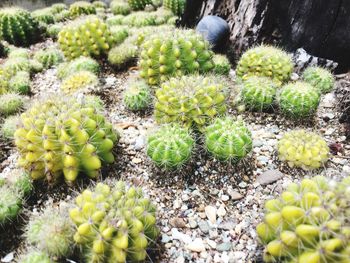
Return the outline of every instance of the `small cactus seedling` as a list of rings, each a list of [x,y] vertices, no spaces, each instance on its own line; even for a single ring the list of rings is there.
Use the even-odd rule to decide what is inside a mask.
[[[332,73],[326,69],[318,67],[309,67],[304,71],[303,76],[303,78],[305,81],[313,86],[317,89],[322,93],[327,93],[331,91],[332,91],[335,81],[334,77]]]
[[[131,10],[131,8],[128,3],[117,0],[111,2],[110,7],[111,10],[114,15],[126,15],[130,14]]]
[[[128,88],[125,90],[123,99],[125,104],[127,108],[133,111],[143,110],[149,107],[152,102],[152,97],[151,92],[149,87],[143,80],[139,80],[129,84]]]
[[[88,57],[81,56],[81,57],[75,59],[71,61],[66,63],[62,63],[58,68],[58,72],[57,74],[60,79],[64,79],[71,75],[81,71],[88,71],[95,74],[96,75],[98,75],[100,71],[100,66],[97,61],[92,58]]]
[[[96,75],[88,71],[79,71],[69,76],[65,79],[63,81],[61,87],[62,91],[66,93],[73,93],[78,91],[80,92],[84,91],[88,89],[94,89],[98,84],[98,79]]]
[[[244,80],[251,76],[263,76],[272,78],[279,86],[290,79],[294,66],[291,57],[285,52],[275,47],[262,45],[262,46],[255,47],[250,49],[244,53],[238,63],[236,71],[237,77]]]
[[[214,66],[213,73],[221,75],[228,75],[230,71],[231,67],[231,65],[227,57],[223,55],[217,54],[216,53],[213,57]]]
[[[25,99],[23,96],[13,93],[9,93],[0,96],[0,115],[8,116],[17,113],[22,109],[24,105]]]
[[[155,163],[157,165],[166,169],[178,169],[189,160],[192,154],[193,148],[195,143],[188,129],[180,127],[178,124],[170,124],[162,126],[154,133],[149,136],[147,142],[147,154]]]
[[[164,0],[163,3],[164,7],[172,11],[175,15],[180,16],[184,13],[185,8],[186,4],[186,0]]]
[[[77,227],[74,237],[75,242],[82,247],[83,255],[85,258],[85,262],[110,262],[119,263],[144,261],[147,256],[146,249],[152,245],[157,237],[159,232],[156,225],[156,208],[149,199],[144,196],[140,188],[130,187],[126,187],[124,182],[118,180],[112,188],[105,184],[99,182],[93,190],[85,189],[76,199],[76,207],[70,210],[70,217]]]
[[[85,15],[96,14],[96,7],[92,4],[88,2],[84,1],[77,1],[70,6],[69,11],[70,17],[74,19],[82,15]]]
[[[259,110],[261,111],[265,109],[270,107],[273,103],[276,93],[278,87],[274,81],[266,77],[261,77],[253,76],[248,78],[241,83],[240,96],[242,101],[247,108],[254,110]]]
[[[114,144],[119,140],[119,134],[113,130],[112,125],[105,120],[98,110],[93,108],[88,102],[71,99],[62,97],[62,98],[49,99],[35,103],[31,108],[21,115],[20,127],[16,131],[14,135],[15,139],[15,143],[20,153],[19,165],[25,168],[34,180],[45,179],[52,183],[63,174],[66,182],[74,182],[81,171],[92,178],[96,178],[99,174],[100,169],[103,163],[111,163],[115,160],[112,151]]]
[[[336,182],[321,176],[317,176],[311,179],[303,179],[300,184],[291,183],[279,198],[270,200],[265,203],[265,216],[263,222],[258,225],[256,230],[261,242],[265,245],[264,256],[264,262],[277,262],[322,263],[348,262],[350,257],[350,225],[348,220],[349,216],[350,195],[349,193],[350,181],[349,177],[340,182]]]
[[[49,256],[48,254],[42,251],[31,249],[31,250],[19,256],[18,262],[21,263],[55,263]]]
[[[277,99],[279,106],[282,112],[287,115],[294,118],[299,118],[308,117],[312,115],[316,111],[319,104],[320,98],[320,94],[318,90],[309,84],[304,82],[298,81],[300,82],[291,83],[286,85],[282,87],[278,94]]]
[[[0,132],[1,137],[5,138],[6,139],[11,140],[14,138],[14,134],[17,128],[17,125],[19,121],[19,117],[17,116],[8,116],[4,121],[4,122],[1,127]]]
[[[152,4],[152,0],[128,0],[128,3],[133,10],[144,10],[146,6],[147,5],[148,5]]]
[[[49,49],[41,50],[37,51],[34,56],[34,59],[38,61],[43,64],[44,68],[46,69],[56,65],[62,62],[63,61],[63,57],[62,53],[58,50],[54,48],[47,48]]]
[[[307,170],[319,168],[325,163],[327,162],[329,154],[329,149],[324,139],[320,136],[312,132],[308,132],[304,130],[295,130],[286,133],[278,142],[278,150],[279,158],[283,161],[287,161],[291,167],[300,167]]]
[[[13,92],[26,95],[27,94],[30,92],[31,81],[30,80],[30,75],[28,72],[24,71],[19,71],[10,79],[9,84],[9,91],[12,92]]]
[[[245,157],[252,149],[252,138],[250,132],[242,120],[235,120],[229,116],[224,118],[216,118],[211,125],[205,128],[205,146],[208,152],[209,152],[216,158],[222,161],[236,162]]]

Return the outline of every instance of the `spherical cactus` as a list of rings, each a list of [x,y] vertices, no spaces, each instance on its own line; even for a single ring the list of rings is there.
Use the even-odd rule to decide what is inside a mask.
[[[44,69],[44,65],[40,62],[35,59],[31,59],[29,62],[30,64],[30,68],[32,73],[38,73],[43,71]]]
[[[119,140],[119,134],[113,130],[112,126],[99,112],[84,101],[75,101],[77,100],[62,97],[37,102],[31,108],[21,115],[20,127],[16,131],[14,135],[15,139],[15,143],[20,153],[19,165],[26,169],[34,180],[46,179],[51,183],[55,182],[63,173],[64,177],[67,182],[74,182],[80,172],[85,174],[92,178],[96,178],[99,174],[100,169],[103,163],[111,163],[115,160],[112,152],[114,145]]]
[[[29,59],[30,55],[30,50],[26,48],[15,48],[11,50],[8,55],[8,58],[16,58],[20,57],[22,58]]]
[[[56,14],[61,12],[67,9],[67,5],[63,3],[55,3],[57,4],[53,4],[51,7],[52,13]]]
[[[21,263],[55,263],[55,261],[50,258],[48,254],[42,251],[32,250],[33,251],[29,251],[24,254],[20,256],[18,262]]]
[[[51,8],[42,8],[44,9],[39,9],[32,12],[32,16],[39,22],[46,24],[53,24],[55,21],[55,19]]]
[[[164,0],[163,3],[164,7],[172,11],[175,15],[180,16],[184,13],[185,8],[186,4],[186,0]]]
[[[95,60],[89,57],[86,57],[82,56],[80,57],[75,59],[67,63],[65,63],[61,64],[58,68],[58,72],[57,74],[60,79],[64,79],[70,75],[74,74],[81,71],[88,71],[97,75],[100,71],[100,67],[99,63]]]
[[[62,91],[66,93],[73,93],[78,91],[82,91],[90,89],[94,89],[98,84],[98,79],[96,75],[88,71],[80,71],[73,74],[72,74],[65,79],[63,81],[61,87]]]
[[[144,196],[140,188],[130,187],[126,187],[124,182],[118,181],[112,189],[107,185],[99,182],[93,190],[85,189],[76,199],[76,207],[70,210],[70,217],[78,228],[73,238],[77,244],[82,246],[83,255],[85,258],[84,262],[115,262],[115,263],[144,261],[147,257],[147,253],[146,249],[152,245],[157,237],[159,232],[156,225],[156,208],[149,199]]]
[[[23,107],[25,102],[25,98],[22,96],[15,93],[7,93],[9,94],[4,94],[0,96],[0,115],[2,115],[7,116],[12,115],[20,111]]]
[[[231,65],[229,61],[226,56],[217,54],[216,53],[213,57],[214,67],[213,71],[215,74],[224,75],[228,75],[230,71],[231,67]]]
[[[7,184],[6,184],[0,187],[1,196],[0,194],[0,225],[2,225],[15,218],[16,218],[21,209],[22,203],[22,196],[20,192],[15,188]]]
[[[153,11],[151,14],[150,12],[140,11],[141,12],[136,12],[124,17],[121,22],[124,26],[125,25],[132,27],[136,27],[153,26],[157,24],[156,21],[157,18]]]
[[[319,104],[320,98],[320,94],[318,90],[309,84],[298,81],[300,82],[291,83],[286,85],[282,87],[278,94],[277,99],[279,106],[282,112],[287,115],[296,118],[310,117],[316,110]]]
[[[18,46],[28,46],[36,41],[40,35],[38,22],[33,18],[29,12],[23,9],[16,7],[11,7],[9,8],[4,8],[0,10],[0,38],[3,39],[9,43]]]
[[[156,92],[156,98],[154,114],[157,122],[162,123],[178,122],[186,127],[190,127],[194,126],[200,129],[214,117],[226,113],[226,87],[220,79],[213,77],[191,76],[184,76],[180,78],[173,78],[169,81],[162,84],[160,88]]]
[[[55,17],[55,21],[59,22],[67,20],[70,18],[70,14],[69,10],[64,10],[60,12],[55,14],[54,17]]]
[[[305,81],[313,86],[317,89],[322,93],[327,93],[331,91],[332,91],[335,81],[334,77],[332,73],[326,69],[318,67],[309,67],[304,71],[303,76],[303,78]]]
[[[61,23],[55,23],[57,24],[50,25],[47,29],[47,35],[53,39],[57,39],[59,33],[62,29],[63,28],[63,24]]]
[[[40,50],[35,53],[34,58],[35,59],[41,63],[42,63],[45,69],[49,68],[62,62],[63,61],[63,57],[62,53],[58,50],[54,48],[47,48],[49,49]]]
[[[146,5],[148,5],[152,4],[152,0],[128,0],[128,3],[133,10],[141,10],[145,9]]]
[[[255,110],[259,110],[261,111],[271,106],[274,100],[278,86],[274,81],[269,78],[265,77],[261,77],[251,76],[241,83],[240,94],[241,99],[245,106],[251,109]]]
[[[111,27],[110,29],[113,40],[113,42],[117,45],[118,45],[124,42],[125,39],[129,36],[128,29],[127,27],[119,26],[113,26],[115,27]]]
[[[265,214],[264,221],[257,226],[257,232],[261,242],[265,245],[264,258],[264,262],[299,262],[316,263],[325,262],[329,263],[342,262],[348,262],[350,255],[350,225],[348,220],[349,216],[350,192],[349,193],[350,182],[349,177],[340,182],[336,182],[321,176],[317,176],[311,179],[303,179],[300,184],[292,183],[288,186],[286,191],[281,194],[279,198],[270,200],[265,203]]]
[[[92,4],[88,2],[84,1],[77,1],[72,4],[69,9],[70,17],[74,19],[82,15],[85,15],[96,14],[96,7]]]
[[[195,142],[188,130],[188,129],[180,127],[178,124],[170,124],[162,126],[154,133],[149,136],[147,142],[147,154],[155,163],[157,165],[166,169],[175,169],[179,168],[189,160],[192,154],[193,149]]]
[[[128,65],[135,61],[136,63],[136,59],[138,54],[138,47],[128,42],[126,42],[122,43],[122,44],[111,49],[108,54],[108,62],[114,67],[118,69],[122,69],[124,68]]]
[[[4,122],[1,127],[0,132],[0,136],[6,139],[11,140],[14,138],[14,134],[17,128],[17,125],[19,121],[19,117],[17,116],[10,116],[5,119]]]
[[[6,178],[5,179],[6,183],[15,189],[20,195],[24,197],[29,195],[32,191],[33,190],[33,186],[32,181],[30,177],[26,172],[21,169],[14,169],[9,173],[8,173]]]
[[[123,98],[125,104],[127,108],[133,111],[143,110],[149,107],[152,102],[152,97],[150,89],[147,84],[142,81],[136,81],[134,82],[129,84],[128,88],[125,90]]]
[[[126,15],[130,14],[131,10],[131,9],[128,3],[117,0],[118,1],[112,1],[110,5],[111,12],[115,15]]]
[[[213,69],[214,65],[212,59],[213,54],[209,47],[209,43],[204,40],[203,37],[190,30],[175,30],[159,35],[154,35],[144,42],[142,46],[140,65],[141,71],[140,75],[147,80],[149,84],[154,85],[158,84],[173,75],[179,76],[196,72],[207,72]]]
[[[101,1],[93,1],[92,5],[93,4],[96,8],[104,8],[104,10],[107,6],[105,2]]]
[[[16,73],[16,75],[10,79],[9,84],[9,91],[16,93],[23,94],[28,94],[30,91],[30,87],[31,83],[30,79],[30,75],[28,72],[24,71],[20,71]]]
[[[9,78],[15,75],[17,72],[22,71],[30,72],[31,68],[30,62],[29,59],[22,57],[19,57],[15,58],[11,58],[5,61],[4,65],[3,63],[3,68],[5,75]]]
[[[263,76],[272,78],[278,85],[282,85],[285,82],[289,80],[294,66],[291,57],[285,52],[275,47],[262,45],[254,48],[250,49],[244,53],[238,63],[236,71],[237,77],[244,80],[251,76]]]
[[[278,143],[278,150],[279,158],[283,161],[287,161],[291,167],[301,167],[306,170],[315,169],[320,167],[327,162],[329,154],[329,149],[324,139],[318,135],[312,132],[308,132],[304,130],[296,130],[294,131],[288,132],[282,137]]]
[[[102,20],[95,16],[88,16],[75,21],[74,21],[62,28],[58,36],[58,43],[66,58],[71,59],[69,60],[82,56],[93,56],[98,57],[108,52],[108,51],[113,43],[113,39],[111,33],[106,24]]]

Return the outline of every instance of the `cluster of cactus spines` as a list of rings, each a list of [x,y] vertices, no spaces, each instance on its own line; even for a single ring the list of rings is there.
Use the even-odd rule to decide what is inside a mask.
[[[327,93],[331,91],[332,91],[333,87],[334,87],[335,81],[333,74],[331,72],[324,68],[318,67],[308,67],[303,73],[303,77],[304,81],[310,84],[320,91],[322,93]]]
[[[55,23],[55,19],[51,8],[45,8],[41,9],[38,9],[32,12],[32,16],[40,23],[43,23],[47,25],[49,24],[53,24]]]
[[[23,9],[16,7],[10,7],[8,8],[4,8],[0,10],[0,38],[6,41],[10,44],[18,46],[28,46],[36,41],[40,35],[38,22],[33,18],[29,12]]]
[[[81,56],[71,61],[66,63],[62,63],[58,68],[58,72],[57,74],[60,79],[64,79],[70,75],[74,74],[81,71],[88,71],[97,75],[100,71],[100,66],[98,62],[92,58],[88,57]]]
[[[319,104],[320,98],[320,94],[318,90],[309,84],[304,82],[298,81],[298,82],[287,84],[278,92],[277,100],[280,108],[283,113],[291,117],[296,118],[310,117],[317,109]]]
[[[11,140],[14,138],[14,134],[17,128],[17,125],[19,121],[19,117],[17,116],[10,116],[6,118],[1,126],[0,132],[0,136],[6,139]]]
[[[231,67],[230,61],[228,59],[225,55],[217,54],[216,53],[213,57],[214,66],[213,73],[221,75],[228,75],[230,71]]]
[[[76,199],[76,207],[70,210],[70,217],[77,226],[77,230],[74,236],[75,242],[82,247],[83,255],[85,258],[85,262],[115,262],[115,263],[144,261],[147,257],[147,248],[153,245],[159,233],[156,223],[156,208],[147,197],[144,196],[140,188],[132,187],[127,187],[124,182],[118,180],[112,188],[107,185],[99,182],[93,190],[85,189]]]
[[[175,15],[180,16],[184,13],[185,8],[186,4],[186,0],[164,0],[163,2],[163,6],[168,9],[172,11]]]
[[[34,59],[35,59],[41,63],[42,63],[45,69],[49,68],[58,64],[62,62],[63,60],[63,56],[61,52],[58,49],[54,48],[50,48],[46,49],[37,51],[34,55]]]
[[[140,81],[135,81],[129,84],[127,88],[124,93],[123,99],[124,103],[129,110],[136,111],[143,110],[149,107],[152,102],[152,97],[151,92],[149,86],[142,80],[138,80]]]
[[[98,85],[99,81],[97,76],[93,73],[89,71],[80,71],[70,75],[65,79],[63,81],[61,85],[61,88],[63,92],[68,93],[73,93],[79,91],[83,91],[87,89],[93,89]]]
[[[226,88],[224,83],[218,78],[210,76],[206,77],[200,76],[184,76],[180,78],[173,78],[162,84],[160,88],[156,90],[156,98],[154,114],[157,122],[160,123],[166,123],[177,122],[189,128],[194,126],[200,130],[214,117],[226,113]]]
[[[59,33],[63,27],[63,24],[61,23],[58,23],[48,26],[47,31],[46,31],[48,36],[52,38],[53,39],[57,39]]]
[[[122,69],[136,60],[138,53],[138,47],[128,42],[124,42],[124,43],[111,49],[108,54],[108,62],[114,67],[118,69]]]
[[[190,133],[189,129],[181,127],[175,123],[171,124],[163,125],[155,132],[150,135],[147,139],[147,154],[157,166],[167,169],[177,169],[184,165],[191,157],[193,150],[195,142]]]
[[[174,30],[174,31],[162,34],[163,35],[154,35],[149,39],[143,43],[142,47],[140,63],[141,70],[140,75],[147,80],[149,84],[154,85],[158,84],[162,81],[167,80],[170,76],[175,75],[179,76],[196,72],[207,72],[213,69],[214,65],[212,59],[213,54],[209,47],[209,43],[203,39],[203,37],[190,30]]]
[[[216,118],[213,123],[206,127],[204,132],[205,140],[205,146],[206,150],[212,154],[216,158],[221,161],[232,162],[236,162],[240,160],[246,156],[252,149],[252,140],[251,133],[244,123],[241,119],[236,120],[230,117],[225,117],[221,118]]]
[[[32,250],[28,251],[21,255],[20,256],[18,260],[19,263],[55,263],[55,261],[50,258],[48,254],[42,251],[31,249]]]
[[[243,81],[240,86],[240,96],[243,103],[246,107],[253,110],[257,110],[261,111],[267,108],[271,107],[274,101],[276,93],[278,87],[276,83],[271,79],[267,77],[252,76]]]
[[[53,208],[49,207],[39,214],[34,214],[34,213],[30,216],[29,221],[25,229],[25,234],[26,242],[30,245],[36,248],[40,251],[44,251],[45,252],[52,257],[61,258],[65,256],[69,256],[72,252],[74,229],[68,215],[68,211],[64,211],[67,209],[57,208]]]
[[[88,2],[84,1],[76,1],[78,2],[74,2],[69,8],[70,17],[74,19],[82,15],[85,15],[96,14],[96,7],[92,4]]]
[[[128,0],[128,3],[133,10],[144,10],[146,6],[152,4],[152,0]]]
[[[9,91],[12,92],[22,94],[28,94],[30,91],[30,87],[31,83],[30,79],[30,75],[28,72],[24,71],[20,71],[16,73],[16,75],[10,79],[9,84]]]
[[[20,153],[19,165],[25,168],[34,180],[47,179],[50,183],[54,183],[63,173],[65,180],[69,183],[75,181],[79,173],[83,173],[91,178],[95,178],[98,176],[103,163],[110,163],[114,162],[113,147],[119,138],[119,134],[113,130],[112,126],[97,109],[90,106],[89,102],[82,101],[78,101],[72,98],[65,98],[61,97],[37,102],[28,110],[21,115],[21,120],[19,126],[14,135],[16,145]]]
[[[7,116],[12,115],[19,112],[23,107],[25,102],[25,97],[15,93],[7,93],[0,96],[0,115]]]
[[[265,245],[264,256],[264,262],[289,262],[316,263],[325,262],[329,263],[342,262],[348,262],[350,257],[350,225],[348,219],[349,215],[350,193],[349,195],[350,178],[345,178],[339,183],[321,176],[317,176],[310,179],[303,179],[300,184],[291,183],[279,198],[270,200],[265,203],[265,214],[264,221],[257,226],[257,232],[261,242]]]
[[[296,130],[285,133],[278,143],[278,154],[280,160],[288,162],[289,166],[294,167],[300,167],[306,170],[316,169],[319,168],[327,162],[329,155],[329,148],[327,144],[323,138],[317,134],[312,132],[308,132],[304,130]]]
[[[87,16],[71,23],[62,28],[58,36],[58,43],[66,58],[71,60],[80,56],[95,56],[97,57],[107,53],[113,43],[113,39],[108,27],[102,20],[95,16]]]
[[[131,10],[131,8],[128,3],[120,1],[116,0],[118,1],[112,1],[110,5],[111,12],[115,15],[126,15],[130,14]]]
[[[244,80],[251,76],[263,76],[272,78],[278,85],[281,85],[289,80],[291,76],[294,66],[290,55],[278,48],[270,46],[262,45],[261,46],[255,47],[248,50],[243,54],[238,63],[236,70],[237,77]]]

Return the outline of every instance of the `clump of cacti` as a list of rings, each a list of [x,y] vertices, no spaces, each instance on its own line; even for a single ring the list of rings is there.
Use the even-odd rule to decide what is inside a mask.
[[[96,14],[96,7],[92,4],[88,2],[84,1],[76,1],[78,2],[74,2],[69,8],[70,17],[74,19],[82,15],[85,15]]]
[[[282,87],[278,94],[277,98],[278,102],[280,108],[283,113],[294,118],[299,118],[308,117],[312,115],[316,111],[319,104],[320,98],[320,94],[318,90],[309,84],[304,82],[299,81],[297,82],[288,84]]]
[[[6,41],[10,44],[18,46],[28,46],[33,43],[38,39],[40,35],[38,22],[33,18],[29,12],[23,9],[16,7],[11,7],[7,8],[2,8],[0,11],[0,38]]]
[[[53,24],[55,21],[55,19],[51,8],[44,8],[42,9],[38,9],[32,12],[32,15],[37,21],[48,25],[49,24]]]
[[[280,160],[288,162],[289,166],[294,167],[300,167],[307,170],[319,168],[327,162],[329,154],[329,148],[327,144],[323,138],[315,133],[302,130],[296,130],[285,133],[278,143],[278,154]]]
[[[333,87],[334,87],[335,81],[334,77],[332,73],[326,69],[319,67],[308,67],[303,73],[303,78],[306,82],[310,84],[320,91],[322,93],[327,93],[331,91],[332,91]]]
[[[131,10],[131,8],[127,2],[122,2],[124,1],[115,0],[117,1],[112,1],[110,5],[111,12],[115,15],[126,15],[130,14]]]
[[[133,10],[141,10],[145,9],[146,6],[152,4],[152,0],[128,0],[128,3]]]
[[[85,189],[76,199],[76,207],[70,210],[70,217],[77,226],[77,230],[74,236],[75,242],[82,247],[82,254],[86,262],[115,262],[115,263],[144,261],[147,257],[147,249],[154,244],[159,232],[156,223],[156,208],[149,199],[145,197],[140,188],[132,187],[127,187],[124,182],[119,181],[111,188],[107,185],[99,182],[93,190]]]
[[[24,71],[19,71],[10,79],[9,84],[9,91],[12,92],[22,94],[28,94],[30,91],[30,87],[31,83],[30,79],[30,75],[28,72]]]
[[[161,35],[154,35],[144,42],[142,46],[140,65],[141,69],[140,75],[147,80],[150,85],[155,85],[173,75],[179,76],[196,72],[207,72],[213,69],[214,65],[212,59],[213,54],[209,47],[209,43],[205,41],[203,37],[190,30],[175,30]]]
[[[230,71],[231,67],[231,66],[230,62],[226,56],[218,54],[215,54],[213,57],[214,66],[213,71],[215,74],[224,75],[228,75]]]
[[[265,203],[265,214],[264,221],[257,226],[257,232],[261,242],[265,245],[264,256],[264,262],[301,262],[313,263],[326,262],[330,263],[341,262],[347,262],[350,257],[350,225],[348,220],[349,214],[350,194],[349,196],[350,178],[345,178],[339,183],[321,176],[317,176],[311,179],[303,179],[300,184],[291,183],[279,198],[270,200]]]
[[[175,15],[180,16],[184,13],[185,8],[186,4],[186,0],[164,0],[163,2],[163,6],[168,9],[172,11]]]
[[[88,57],[81,56],[69,62],[61,64],[58,68],[58,72],[57,74],[60,79],[64,79],[70,75],[82,71],[88,71],[95,74],[95,75],[99,74],[100,70],[100,66],[98,62],[92,58]]]
[[[156,98],[154,114],[157,122],[162,123],[178,122],[187,127],[195,126],[197,128],[201,129],[216,116],[224,114],[226,111],[226,86],[220,79],[213,76],[204,77],[200,76],[184,76],[180,78],[173,78],[162,84],[160,88],[156,90]]]
[[[0,115],[2,115],[7,116],[12,115],[18,112],[23,108],[25,101],[25,97],[15,93],[8,93],[0,96]]]
[[[94,89],[98,84],[99,83],[98,78],[95,74],[90,72],[91,71],[80,71],[70,75],[65,79],[63,81],[61,85],[61,88],[63,92],[68,93],[73,93],[77,91],[82,91],[88,89]]]
[[[108,56],[108,62],[113,66],[119,69],[121,69],[127,65],[131,64],[132,62],[137,60],[136,59],[138,54],[138,47],[128,42],[125,42],[113,48],[109,51]]]
[[[1,125],[0,134],[2,137],[9,140],[13,139],[14,135],[15,132],[17,128],[17,124],[19,123],[19,117],[17,116],[10,116],[5,119],[3,124]]]
[[[225,117],[223,118],[216,118],[213,123],[206,127],[204,132],[205,140],[205,146],[206,150],[212,154],[216,158],[222,161],[236,162],[240,160],[246,156],[252,149],[252,139],[251,134],[249,130],[241,119],[235,120],[230,117]]]
[[[237,77],[244,80],[249,77],[254,76],[263,76],[272,78],[278,85],[282,85],[282,84],[290,79],[294,66],[290,55],[283,51],[275,47],[262,45],[262,46],[255,47],[248,50],[243,54],[238,63],[236,71]]]
[[[34,59],[35,59],[41,63],[42,63],[45,69],[49,68],[58,64],[62,62],[63,60],[63,56],[61,52],[58,49],[54,48],[50,48],[46,49],[37,51],[34,55]]]
[[[42,251],[34,250],[36,249],[31,249],[31,250],[26,252],[19,256],[18,262],[21,263],[55,263],[55,261],[50,258],[48,254]]]
[[[151,92],[149,87],[143,80],[139,80],[139,81],[130,82],[127,88],[124,93],[123,100],[127,108],[133,111],[143,110],[149,107],[152,102],[152,97]]]
[[[87,102],[61,97],[37,102],[28,110],[21,115],[21,120],[19,126],[14,135],[15,139],[15,143],[20,153],[19,165],[25,168],[34,180],[46,179],[51,183],[56,181],[63,173],[64,177],[67,182],[74,182],[79,174],[83,173],[92,178],[96,178],[98,175],[103,163],[111,163],[115,160],[112,151],[114,144],[119,140],[119,134],[113,130],[112,126],[99,111],[94,108]]]
[[[77,20],[79,21],[74,21],[62,28],[58,36],[58,42],[62,51],[67,59],[73,59],[82,56],[92,56],[97,57],[107,53],[113,43],[113,39],[110,31],[108,27],[102,20],[95,16],[88,16]]]

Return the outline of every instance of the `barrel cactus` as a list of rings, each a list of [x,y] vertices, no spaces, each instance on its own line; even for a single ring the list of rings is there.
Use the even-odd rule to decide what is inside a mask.
[[[131,10],[131,8],[128,3],[122,1],[116,0],[115,0],[111,2],[110,6],[111,12],[115,15],[126,15],[130,14]]]
[[[15,143],[20,153],[19,165],[25,168],[34,180],[47,179],[50,184],[58,180],[63,173],[65,180],[70,183],[75,181],[79,173],[83,173],[92,178],[96,178],[98,175],[103,163],[111,163],[115,160],[112,152],[114,145],[119,139],[118,133],[114,131],[111,124],[105,120],[104,116],[87,102],[74,99],[61,97],[36,102],[31,108],[21,115],[21,120],[20,125],[14,135],[15,139]]]
[[[42,9],[38,9],[32,12],[32,15],[38,22],[43,23],[48,25],[49,24],[54,24],[55,22],[55,20],[53,12],[51,8],[44,8]]]
[[[113,48],[109,51],[108,56],[108,61],[111,65],[117,69],[123,69],[127,66],[131,64],[136,64],[137,55],[138,55],[138,47],[128,42],[125,42]]]
[[[16,58],[20,57],[22,58],[29,59],[30,55],[30,50],[26,48],[14,48],[10,50],[8,54],[8,58]]]
[[[58,68],[58,72],[57,74],[60,79],[64,79],[70,75],[74,74],[81,71],[88,71],[97,75],[100,71],[100,66],[98,62],[92,58],[88,57],[81,56],[69,62],[61,64]]]
[[[153,35],[142,44],[141,53],[140,66],[141,70],[140,75],[147,80],[149,84],[156,85],[174,75],[179,76],[196,72],[207,72],[213,69],[214,65],[212,59],[213,54],[209,47],[209,43],[204,40],[203,37],[190,30],[175,30],[159,35],[157,34]]]
[[[124,93],[123,100],[127,108],[133,111],[143,110],[147,108],[151,105],[152,101],[152,97],[151,92],[149,87],[144,81],[140,80],[128,84],[128,86]]]
[[[200,76],[184,76],[180,78],[173,78],[162,84],[160,88],[156,90],[156,99],[154,113],[157,123],[167,123],[176,122],[188,127],[194,126],[195,128],[202,129],[213,117],[226,113],[226,88],[224,83],[218,78],[211,76],[206,77]]]
[[[25,101],[25,97],[15,93],[8,93],[0,96],[0,115],[7,116],[12,115],[18,112],[23,108]]]
[[[223,55],[217,54],[216,53],[213,57],[214,67],[213,71],[215,74],[224,75],[228,75],[230,71],[231,67],[231,65],[227,57]]]
[[[127,187],[124,182],[118,180],[112,188],[107,185],[99,182],[93,190],[85,189],[76,199],[76,206],[70,210],[70,217],[77,227],[74,237],[75,242],[82,247],[83,255],[85,258],[85,262],[115,262],[115,263],[144,261],[147,257],[146,249],[152,245],[157,237],[159,232],[156,225],[156,208],[149,199],[144,196],[140,188],[132,187]]]
[[[47,32],[48,37],[49,37],[55,40],[58,38],[58,35],[61,30],[63,27],[64,26],[63,23],[58,23],[48,26],[47,30],[46,34]]]
[[[326,69],[319,67],[309,67],[304,71],[303,76],[303,78],[306,82],[310,84],[320,91],[322,93],[327,93],[331,91],[332,91],[333,87],[334,87],[335,81],[334,77],[332,73]]]
[[[98,57],[102,55],[107,53],[113,43],[113,39],[111,33],[106,24],[102,20],[95,16],[88,16],[74,21],[63,27],[58,36],[58,43],[66,58],[70,60],[82,56],[89,56]]]
[[[49,49],[40,50],[35,53],[34,58],[35,59],[41,63],[42,63],[45,69],[49,68],[58,64],[62,62],[63,60],[63,56],[61,52],[57,49],[53,48],[47,48]]]
[[[19,191],[12,187],[6,184],[2,186],[0,186],[1,195],[0,196],[0,225],[2,225],[6,223],[11,220],[15,219],[20,211],[22,206],[22,196]]]
[[[31,83],[30,79],[30,75],[28,72],[24,71],[19,71],[10,79],[9,84],[9,91],[12,92],[22,94],[28,94],[30,91],[30,87]]]
[[[79,91],[81,92],[86,90],[91,89],[93,90],[98,84],[98,79],[96,75],[88,71],[80,71],[73,74],[72,74],[65,79],[63,81],[61,87],[62,91],[66,93],[73,93]]]
[[[324,139],[320,136],[312,132],[308,132],[304,130],[296,130],[285,133],[278,143],[278,151],[279,159],[283,161],[287,161],[290,167],[300,167],[304,169],[309,170],[319,168],[327,162],[329,154],[329,149]]]
[[[171,10],[175,15],[180,16],[184,13],[185,8],[186,4],[186,0],[164,0],[163,3],[164,7]]]
[[[236,70],[237,77],[244,80],[251,76],[263,76],[272,78],[278,85],[282,85],[285,82],[289,80],[293,70],[294,66],[290,55],[283,51],[275,47],[262,45],[262,46],[255,47],[250,49],[243,54],[238,63]]]
[[[146,6],[152,4],[152,0],[128,0],[128,3],[133,10],[141,10],[145,9]]]
[[[17,128],[17,124],[19,123],[19,117],[17,116],[8,116],[4,121],[4,122],[1,127],[0,132],[0,137],[2,137],[6,139],[11,140],[14,138],[14,134]]]
[[[9,78],[15,75],[20,71],[23,71],[30,72],[31,69],[30,60],[26,58],[22,57],[17,57],[15,58],[11,58],[5,61],[2,68],[6,76],[5,77]]]
[[[92,4],[88,2],[84,1],[76,1],[78,2],[74,2],[69,8],[70,17],[74,19],[82,15],[85,15],[96,14],[96,7]]]
[[[51,8],[52,13],[55,14],[59,13],[67,9],[67,5],[63,3],[56,3],[52,5]]]
[[[28,46],[33,43],[37,41],[40,35],[38,22],[33,18],[29,12],[23,9],[16,7],[12,7],[8,8],[4,8],[0,9],[0,38],[6,41],[10,44],[18,46]]]
[[[345,178],[339,183],[321,176],[317,176],[311,179],[303,179],[300,184],[291,183],[283,193],[278,198],[270,200],[265,203],[265,214],[264,221],[257,226],[257,232],[261,242],[265,245],[264,256],[264,262],[299,262],[316,263],[325,262],[329,263],[340,262],[348,262],[350,257],[350,225],[348,220],[349,216],[350,192],[350,178]]]
[[[299,81],[297,82],[288,84],[282,87],[278,94],[277,98],[278,102],[280,108],[283,113],[294,118],[299,118],[308,117],[312,115],[316,111],[319,104],[320,98],[320,94],[318,90],[309,84],[304,82]]]
[[[17,262],[22,263],[55,263],[55,261],[50,258],[48,254],[42,251],[32,249],[28,251],[19,256],[19,258]]]

